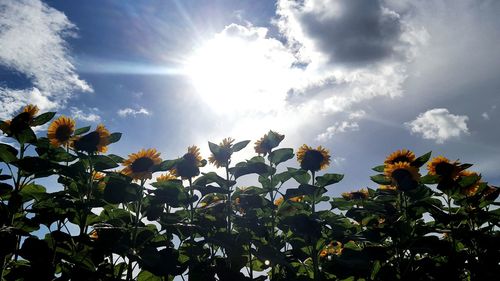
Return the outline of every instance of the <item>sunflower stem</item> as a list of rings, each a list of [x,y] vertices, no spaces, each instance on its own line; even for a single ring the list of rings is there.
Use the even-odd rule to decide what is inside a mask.
[[[313,263],[313,270],[314,268],[313,274],[313,278],[315,281],[319,280],[319,274],[318,259],[318,255],[316,251],[316,247],[317,241],[314,239],[312,239],[311,251]],[[316,201],[316,195],[315,191],[312,195],[312,216],[315,217],[316,207],[315,209]],[[311,170],[312,178],[312,185],[315,186],[315,171]]]
[[[143,197],[144,193],[144,189],[145,179],[142,179],[141,182],[136,205],[135,214],[134,227],[132,235],[132,250],[135,252],[137,237],[138,228],[140,220]],[[132,280],[132,276],[133,270],[131,257],[130,256],[128,262],[127,276],[127,280]]]
[[[226,163],[225,167],[226,175],[226,182],[228,194],[227,197],[227,233],[230,234],[231,232],[231,216],[232,212],[231,199],[231,188],[229,184],[230,179],[229,172],[229,163]]]

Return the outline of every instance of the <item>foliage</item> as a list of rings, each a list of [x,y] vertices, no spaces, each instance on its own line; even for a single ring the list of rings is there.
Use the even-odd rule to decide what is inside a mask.
[[[231,156],[245,148],[250,141],[233,142],[229,137],[218,145],[209,141],[211,161],[220,169],[208,172],[196,146],[192,146],[180,159],[162,160],[154,148],[131,154],[128,159],[112,154],[103,154],[108,145],[119,141],[121,134],[108,132],[101,124],[94,132],[88,127],[68,130],[71,140],[60,141],[36,136],[32,128],[50,122],[56,113],[47,113],[36,116],[23,112],[9,121],[0,121],[0,127],[10,142],[0,144],[0,280],[173,280],[177,275],[193,280],[479,280],[495,280],[500,272],[499,212],[497,199],[500,189],[481,181],[481,174],[466,171],[471,165],[452,162],[443,157],[430,161],[428,174],[420,177],[421,168],[430,160],[430,152],[416,159],[411,151],[395,152],[385,164],[373,168],[376,173],[371,179],[382,186],[376,189],[367,188],[345,193],[333,199],[326,194],[344,177],[339,174],[316,174],[329,163],[329,151],[302,146],[298,167],[314,167],[307,170],[283,165],[295,156],[292,148],[278,148],[284,136],[271,131],[255,143],[256,157],[233,165]],[[238,186],[241,177],[254,179],[255,186]],[[52,138],[59,136],[57,131],[59,124],[54,124]],[[152,180],[152,175],[163,172],[162,176]],[[401,160],[405,155],[412,159]]]

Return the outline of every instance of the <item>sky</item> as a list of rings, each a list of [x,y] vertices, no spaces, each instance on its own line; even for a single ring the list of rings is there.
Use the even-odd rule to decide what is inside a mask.
[[[0,0],[0,119],[8,119],[27,103],[37,104],[42,110],[51,110],[75,118],[79,127],[104,123],[112,132],[123,132],[122,140],[110,147],[110,152],[124,156],[144,148],[157,148],[165,159],[173,159],[183,155],[189,145],[200,145],[204,158],[209,156],[207,141],[218,142],[227,137],[254,142],[271,129],[286,135],[281,146],[297,148],[304,143],[314,147],[325,146],[332,154],[332,163],[326,172],[345,174],[345,180],[331,188],[330,195],[365,187],[377,187],[368,177],[376,173],[369,169],[381,164],[387,155],[398,149],[412,149],[418,156],[429,151],[470,164],[491,184],[500,185],[500,51],[500,1],[490,0],[275,0],[206,0],[124,1]],[[235,161],[254,156],[253,144],[234,157]],[[295,159],[285,163],[296,167]]]

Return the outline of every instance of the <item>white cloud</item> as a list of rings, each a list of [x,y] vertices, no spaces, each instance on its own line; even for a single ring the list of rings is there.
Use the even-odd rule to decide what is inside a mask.
[[[63,13],[50,7],[38,0],[33,1],[24,0],[20,1],[1,1],[0,6],[0,64],[11,70],[25,75],[33,84],[32,88],[23,90],[0,87],[0,104],[4,109],[0,117],[5,118],[15,113],[19,108],[27,103],[35,103],[43,110],[50,110],[65,104],[66,100],[76,91],[91,92],[92,88],[75,73],[75,68],[71,59],[65,38],[75,36],[74,32],[76,28]]]
[[[319,141],[325,141],[332,138],[335,134],[342,133],[349,131],[357,131],[359,130],[359,126],[357,122],[353,122],[344,121],[340,122],[336,122],[331,126],[327,128],[325,132],[318,135],[316,139]]]
[[[469,134],[467,125],[468,117],[464,115],[457,115],[451,114],[446,108],[434,108],[418,115],[416,119],[410,122],[405,123],[405,126],[413,133],[420,134],[425,139],[435,140],[438,143],[444,143],[447,139],[456,138],[464,134]]]
[[[363,110],[355,110],[357,111],[350,112],[348,116],[349,119],[351,120],[355,119],[359,119],[363,118],[366,114],[367,113]]]
[[[117,114],[121,117],[123,118],[128,116],[132,116],[135,117],[138,115],[144,115],[148,116],[151,115],[151,112],[146,109],[142,107],[138,109],[126,108],[118,110]]]
[[[481,116],[484,118],[482,119],[489,120],[490,119],[489,114],[487,112],[483,112]]]
[[[75,119],[88,122],[99,122],[101,121],[101,117],[97,114],[99,110],[96,108],[90,108],[90,112],[86,113],[84,112],[80,109],[75,107],[71,107],[70,109],[72,117]]]

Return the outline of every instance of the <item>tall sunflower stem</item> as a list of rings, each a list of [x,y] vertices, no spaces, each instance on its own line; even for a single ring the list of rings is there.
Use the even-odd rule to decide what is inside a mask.
[[[137,235],[139,224],[141,220],[141,216],[142,210],[141,211],[144,192],[144,188],[145,180],[143,179],[142,178],[140,186],[140,190],[138,194],[135,211],[134,227],[132,235],[132,249],[135,253],[137,240]],[[132,263],[130,256],[128,262],[127,275],[127,279],[128,281],[132,280],[132,278],[133,268]]]
[[[229,164],[226,164],[225,166],[226,178],[227,192],[228,190],[227,201],[227,233],[230,234],[231,232],[231,216],[232,212],[231,197],[231,188],[229,184],[230,179],[229,172]]]
[[[316,251],[316,246],[317,242],[314,238],[311,242],[312,242],[311,249],[312,258],[313,262],[313,279],[316,281],[320,280],[319,279],[319,272],[318,259],[318,255]],[[316,211],[316,193],[312,193],[312,215],[314,218]],[[312,185],[315,186],[315,171],[311,171],[312,179]]]

